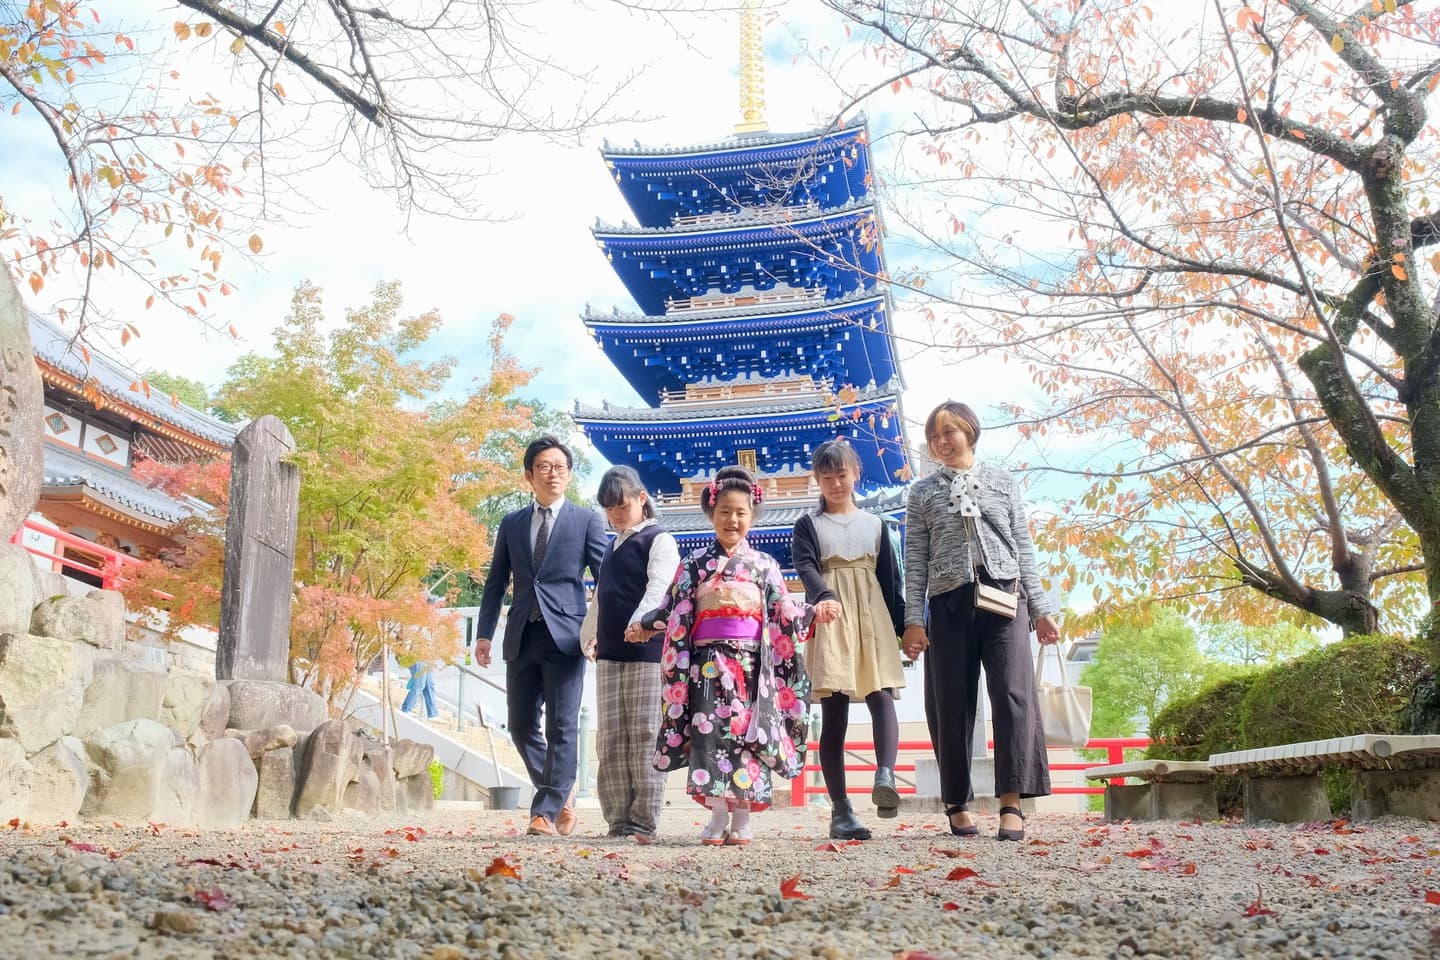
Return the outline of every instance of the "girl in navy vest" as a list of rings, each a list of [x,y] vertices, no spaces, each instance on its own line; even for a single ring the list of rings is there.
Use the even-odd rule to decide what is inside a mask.
[[[817,627],[805,653],[814,696],[821,704],[820,763],[832,804],[831,838],[869,840],[872,832],[856,818],[847,796],[844,745],[851,701],[863,699],[870,712],[877,767],[871,797],[880,818],[895,818],[899,801],[894,775],[898,743],[898,726],[894,700],[904,683],[898,638],[903,631],[904,595],[893,539],[882,518],[859,509],[853,495],[861,474],[859,457],[848,442],[834,439],[816,449],[811,466],[822,495],[818,511],[801,517],[794,526],[792,549],[793,564],[805,588],[807,602],[815,606]]]
[[[582,631],[582,641],[597,663],[597,792],[610,837],[633,836],[642,843],[654,838],[663,799],[666,775],[652,767],[653,752],[660,725],[662,635],[639,627],[640,615],[661,605],[680,565],[675,538],[659,526],[654,507],[635,470],[617,465],[602,476],[596,497],[616,534],[605,555],[597,581],[595,598]]]

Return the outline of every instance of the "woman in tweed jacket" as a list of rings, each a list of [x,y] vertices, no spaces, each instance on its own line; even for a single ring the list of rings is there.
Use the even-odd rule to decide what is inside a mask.
[[[981,426],[970,406],[949,400],[930,412],[924,431],[931,454],[942,468],[913,484],[908,496],[905,543],[906,624],[902,645],[908,658],[925,653],[924,693],[927,719],[940,773],[942,795],[953,835],[978,836],[978,828],[966,807],[974,799],[969,761],[982,665],[994,714],[995,786],[1001,805],[1000,840],[1024,839],[1020,798],[1049,795],[1050,787],[1029,642],[1031,622],[1042,645],[1059,641],[1059,630],[1036,572],[1029,522],[1018,481],[1009,473],[974,459]],[[1013,620],[975,607],[976,572],[982,582],[1020,595]]]

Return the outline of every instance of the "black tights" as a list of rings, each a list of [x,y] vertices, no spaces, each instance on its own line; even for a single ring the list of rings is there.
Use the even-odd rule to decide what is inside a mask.
[[[821,732],[819,742],[820,764],[830,798],[834,801],[843,800],[847,797],[844,744],[848,726],[849,696],[835,692],[821,700]],[[872,730],[878,767],[894,768],[898,745],[898,724],[892,693],[888,690],[880,690],[868,695],[865,700],[871,716]]]

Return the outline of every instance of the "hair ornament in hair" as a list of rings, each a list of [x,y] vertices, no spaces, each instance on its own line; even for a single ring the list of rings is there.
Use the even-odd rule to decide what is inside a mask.
[[[763,487],[757,482],[751,484],[752,503],[758,504],[763,501]]]
[[[712,478],[708,485],[708,489],[710,496],[710,502],[713,506],[718,499],[719,491],[718,481],[716,479]]]

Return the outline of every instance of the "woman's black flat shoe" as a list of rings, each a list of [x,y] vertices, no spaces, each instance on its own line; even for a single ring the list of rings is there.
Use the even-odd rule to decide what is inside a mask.
[[[1025,831],[1023,827],[1017,830],[1007,829],[1002,827],[998,829],[997,839],[1001,841],[1023,841],[1025,837]],[[1002,806],[998,812],[1002,816],[1009,814],[1020,818],[1022,822],[1026,819],[1020,808],[1013,806]]]
[[[965,805],[945,807],[945,811],[952,835],[964,837],[973,837],[979,835],[979,828],[976,824],[962,825],[956,825],[951,818],[955,814],[964,813],[968,810]]]

